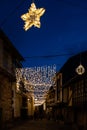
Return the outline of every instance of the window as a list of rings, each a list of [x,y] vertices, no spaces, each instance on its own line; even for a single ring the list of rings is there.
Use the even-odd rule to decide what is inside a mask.
[[[3,61],[3,66],[8,69],[8,65],[9,65],[8,61],[9,57],[7,52],[5,51],[4,50]]]
[[[83,102],[84,97],[83,99],[84,93],[83,94],[84,90],[83,92],[84,88],[84,80],[81,80],[79,81],[75,83],[74,82],[73,89],[73,103],[76,104],[82,104]]]
[[[84,92],[87,93],[87,79],[85,79],[85,81]]]
[[[22,107],[27,107],[27,98],[26,97],[22,97]]]

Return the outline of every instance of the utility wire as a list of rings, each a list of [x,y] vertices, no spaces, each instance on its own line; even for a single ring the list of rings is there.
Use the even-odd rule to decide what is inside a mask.
[[[83,9],[87,11],[87,6],[85,7],[84,8],[79,0],[76,4],[76,0],[75,2],[72,0],[73,1],[67,0],[69,1],[65,0],[62,0],[62,2],[63,2],[68,5],[75,7],[80,7],[78,8]],[[82,1],[83,3],[83,0]],[[61,1],[61,0],[60,0],[60,1]]]
[[[34,58],[53,58],[61,56],[65,56],[74,55],[72,54],[58,54],[54,55],[50,55],[38,56],[30,56],[24,57],[25,59]]]

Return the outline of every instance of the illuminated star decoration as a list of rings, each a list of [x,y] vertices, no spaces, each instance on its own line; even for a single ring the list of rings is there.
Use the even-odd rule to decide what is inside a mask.
[[[37,9],[35,3],[32,3],[30,9],[29,8],[28,13],[22,15],[21,17],[24,21],[25,23],[24,27],[25,31],[26,31],[34,25],[35,27],[40,28],[41,24],[40,21],[40,17],[44,14],[45,10],[44,8]]]

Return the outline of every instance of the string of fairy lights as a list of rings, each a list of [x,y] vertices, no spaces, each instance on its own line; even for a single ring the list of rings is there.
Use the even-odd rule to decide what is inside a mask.
[[[42,104],[45,100],[47,91],[48,91],[51,86],[54,86],[55,82],[53,79],[54,75],[55,77],[56,71],[56,65],[47,66],[48,65],[39,67],[23,68],[17,68],[16,71],[16,79],[17,87],[17,91],[21,91],[19,90],[20,84],[21,79],[24,83],[24,86],[28,93],[32,93],[34,96],[35,105],[36,104]]]

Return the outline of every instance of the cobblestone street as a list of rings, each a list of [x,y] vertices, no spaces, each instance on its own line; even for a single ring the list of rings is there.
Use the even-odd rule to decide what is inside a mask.
[[[28,121],[25,122],[25,120],[22,124],[22,122],[18,124],[18,123],[9,129],[12,130],[78,130],[73,127],[69,125],[60,124],[57,122],[49,120],[30,120]]]

